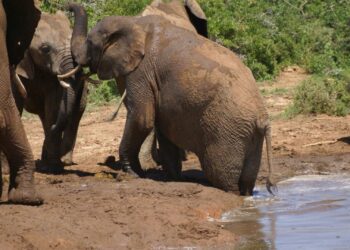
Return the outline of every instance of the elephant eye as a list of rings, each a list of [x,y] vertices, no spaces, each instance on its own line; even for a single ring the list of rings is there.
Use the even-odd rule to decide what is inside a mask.
[[[49,54],[51,50],[51,47],[47,44],[43,44],[40,48],[41,52],[45,54]]]

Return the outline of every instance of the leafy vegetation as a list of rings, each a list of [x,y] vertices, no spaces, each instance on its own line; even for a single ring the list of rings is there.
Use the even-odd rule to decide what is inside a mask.
[[[350,55],[350,28],[348,24],[350,16],[350,6],[348,1],[296,0],[228,0],[198,0],[208,16],[210,37],[242,55],[258,80],[268,79],[277,75],[283,67],[294,64],[304,67],[311,73],[326,73],[349,65]]]
[[[109,80],[111,81],[105,81],[100,85],[98,87],[89,85],[89,89],[88,102],[94,105],[102,105],[110,102],[117,99],[117,96],[119,96],[119,94],[117,90],[115,81],[113,80]]]
[[[285,112],[285,117],[290,118],[298,114],[315,114],[322,113],[332,115],[344,116],[348,114],[350,110],[350,98],[348,77],[346,75],[328,76],[329,77],[315,75],[298,86],[295,91],[292,105],[287,108]]]
[[[350,5],[348,0],[251,0],[197,0],[200,4],[208,18],[210,38],[238,53],[252,71],[257,80],[273,79],[283,68],[289,65],[298,65],[306,69],[310,73],[317,75],[300,86],[296,92],[295,101],[293,105],[294,113],[313,113],[346,114],[347,99],[345,93],[337,93],[333,91],[344,91],[347,81],[340,76],[350,67]],[[89,16],[89,27],[93,26],[96,22],[106,16],[113,15],[137,15],[152,0],[79,0],[87,9]],[[62,6],[68,0],[43,0],[42,5],[43,10],[54,11]],[[308,91],[304,95],[301,91]],[[302,104],[304,98],[308,99]],[[315,96],[311,96],[312,92]]]

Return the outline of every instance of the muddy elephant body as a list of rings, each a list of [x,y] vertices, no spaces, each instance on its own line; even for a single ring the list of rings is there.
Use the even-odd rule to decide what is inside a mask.
[[[227,191],[237,192],[243,195],[251,195],[259,170],[264,139],[266,136],[269,160],[271,155],[271,136],[268,116],[254,78],[251,72],[233,52],[193,32],[173,25],[168,21],[158,16],[148,16],[144,17],[108,17],[99,22],[87,36],[82,32],[77,31],[72,39],[72,50],[76,60],[81,66],[89,66],[91,72],[96,72],[101,80],[114,78],[125,85],[127,93],[126,99],[127,117],[125,128],[119,151],[124,171],[142,173],[138,158],[140,147],[152,129],[156,129],[163,167],[175,178],[181,174],[181,164],[180,149],[190,150],[196,154],[207,177],[213,185]],[[85,43],[78,45],[77,41],[81,41],[86,38]],[[74,27],[79,30],[79,19]]]
[[[44,130],[45,138],[42,149],[41,164],[44,170],[51,172],[61,172],[63,165],[71,165],[73,162],[72,156],[78,130],[79,123],[86,106],[87,87],[79,72],[65,80],[71,86],[67,88],[61,86],[58,76],[74,69],[74,63],[71,55],[70,42],[72,32],[68,18],[61,12],[54,14],[42,13],[41,18],[29,48],[24,58],[17,67],[16,71],[22,81],[27,93],[25,99],[14,87],[14,93],[17,105],[20,111],[24,109],[39,116]]]
[[[167,20],[174,25],[188,30],[192,32],[197,33],[205,37],[208,37],[207,24],[207,19],[204,12],[195,0],[187,0],[183,1],[177,0],[168,1],[158,0],[154,0],[151,4],[146,7],[141,14],[141,16],[158,16]],[[153,129],[142,145],[139,155],[140,162],[143,169],[153,168],[157,165],[161,165],[162,157],[159,153],[157,146],[156,132]],[[180,153],[182,160],[186,160],[186,154],[185,150],[180,150]],[[125,88],[119,84],[119,90],[121,93],[125,91]]]
[[[11,78],[10,73],[23,57],[24,52],[29,45],[40,17],[40,12],[34,6],[33,0],[18,1],[16,0],[0,1],[0,97],[0,149],[4,152],[9,163],[10,176],[9,191],[9,201],[14,203],[29,204],[37,205],[42,203],[42,199],[37,195],[34,185],[34,171],[35,167],[32,152],[25,133],[11,90]],[[0,195],[2,190],[2,176],[0,179]]]

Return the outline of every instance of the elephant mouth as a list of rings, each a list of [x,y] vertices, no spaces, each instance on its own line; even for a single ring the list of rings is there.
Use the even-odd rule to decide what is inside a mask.
[[[109,72],[105,70],[104,69],[102,61],[104,52],[107,49],[105,48],[100,54],[98,58],[92,66],[91,68],[90,66],[90,72],[93,73],[97,73],[99,79],[103,80],[107,80],[111,79]]]
[[[109,80],[113,78],[113,76],[111,76],[110,72],[109,72],[102,70],[98,69],[97,72],[97,77],[98,75],[99,79],[104,80]]]

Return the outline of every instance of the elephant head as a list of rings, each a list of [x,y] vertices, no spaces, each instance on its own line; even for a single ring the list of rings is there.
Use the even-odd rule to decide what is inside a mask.
[[[134,70],[141,61],[144,55],[146,33],[141,27],[137,25],[137,19],[130,17],[108,17],[104,19],[95,26],[87,37],[87,17],[85,11],[81,6],[74,4],[70,4],[68,8],[75,13],[75,22],[72,40],[72,54],[79,65],[85,66],[89,66],[92,73],[97,73],[100,79],[105,80],[128,74]],[[154,0],[143,12],[140,16],[159,15],[177,26],[193,31],[197,31],[201,35],[207,37],[207,22],[206,17],[199,5],[195,0],[186,0],[183,2],[174,0],[169,3],[164,3],[160,0]]]
[[[71,41],[71,32],[69,20],[64,14],[65,13],[59,11],[55,14],[51,14],[43,13],[31,43],[28,50],[25,54],[24,59],[21,61],[16,70],[17,74],[24,78],[31,80],[35,79],[36,77],[55,76],[57,77],[56,83],[61,84],[64,89],[62,96],[56,123],[51,129],[53,133],[62,132],[71,117],[77,94],[76,93],[82,83],[79,71],[70,74],[66,77],[61,76],[74,70],[74,61],[71,54],[70,39]]]
[[[79,65],[89,67],[91,73],[97,73],[100,79],[107,80],[128,74],[137,68],[143,58],[145,51],[146,32],[137,24],[135,17],[108,17],[104,19],[95,26],[87,37],[87,18],[85,10],[80,6],[72,3],[69,7],[75,14],[75,24],[72,39],[72,51],[74,58]]]
[[[173,0],[170,2],[165,2],[162,0],[154,0],[150,5],[145,8],[141,15],[144,16],[153,15],[157,15],[161,16],[169,21],[173,24],[180,27],[196,32],[204,37],[208,37],[207,24],[207,19],[204,12],[196,1],[197,0],[187,0],[183,1],[177,0]]]

